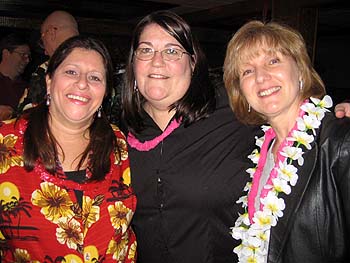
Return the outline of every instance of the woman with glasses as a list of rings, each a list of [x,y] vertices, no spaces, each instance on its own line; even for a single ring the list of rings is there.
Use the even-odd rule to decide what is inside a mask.
[[[209,81],[208,68],[205,58],[187,23],[177,15],[166,11],[160,11],[151,14],[142,19],[135,28],[126,73],[126,81],[123,92],[123,101],[124,117],[128,130],[129,152],[133,186],[139,202],[132,222],[138,242],[138,263],[158,262],[205,263],[235,262],[234,247],[238,244],[229,233],[233,222],[238,216],[238,210],[234,210],[234,203],[240,196],[246,181],[245,172],[249,162],[246,157],[254,147],[254,130],[237,122],[230,108],[223,86],[215,89]]]
[[[138,198],[138,205],[133,221],[133,226],[137,236],[139,262],[183,262],[233,262],[233,242],[228,230],[233,218],[237,217],[232,207],[232,203],[238,196],[239,190],[243,185],[243,172],[245,165],[239,156],[246,156],[251,149],[254,137],[251,129],[241,125],[236,121],[230,109],[223,89],[216,90],[210,83],[206,60],[187,23],[173,13],[161,11],[149,15],[140,21],[135,30],[126,73],[126,83],[123,95],[124,118],[128,127],[128,140],[132,174],[133,186]]]

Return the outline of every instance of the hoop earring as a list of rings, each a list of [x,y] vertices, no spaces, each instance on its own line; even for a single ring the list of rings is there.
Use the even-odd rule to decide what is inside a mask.
[[[251,106],[252,105],[248,104],[248,113],[252,112],[251,111]]]
[[[47,94],[46,99],[46,106],[48,106],[49,108],[51,101],[51,95],[49,94]]]
[[[102,104],[98,109],[97,113],[97,117],[100,118],[102,117],[102,109],[103,111]]]

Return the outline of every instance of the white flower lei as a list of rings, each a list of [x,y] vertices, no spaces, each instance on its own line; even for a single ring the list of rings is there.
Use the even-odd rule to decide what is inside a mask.
[[[288,195],[291,191],[291,186],[295,186],[298,180],[297,167],[292,165],[292,161],[297,160],[298,165],[302,166],[304,162],[302,149],[299,146],[304,145],[307,149],[311,149],[311,143],[314,141],[315,131],[321,125],[321,121],[324,117],[329,108],[333,105],[331,97],[327,95],[322,99],[310,98],[313,103],[305,102],[300,109],[306,113],[302,117],[297,117],[297,127],[286,140],[295,142],[290,146],[285,146],[279,154],[285,157],[283,161],[279,160],[278,166],[276,167],[277,175],[272,181],[272,185],[266,185],[264,189],[270,189],[266,197],[260,199],[264,209],[255,212],[251,222],[248,213],[248,196],[252,186],[252,182],[250,180],[243,189],[248,194],[238,199],[236,203],[242,203],[245,212],[239,216],[231,230],[232,237],[238,240],[242,240],[241,244],[232,250],[238,255],[239,262],[263,262],[268,254],[269,232],[272,226],[276,226],[279,218],[283,216],[283,211],[285,207],[285,203],[283,199],[278,197],[279,193],[283,192]],[[256,166],[246,170],[249,175],[253,179],[260,157],[260,153],[259,149],[255,149],[248,157]],[[265,139],[265,135],[259,138],[256,137],[256,144],[260,149]],[[262,130],[266,133],[270,126],[262,126]],[[306,133],[311,130],[313,135]]]

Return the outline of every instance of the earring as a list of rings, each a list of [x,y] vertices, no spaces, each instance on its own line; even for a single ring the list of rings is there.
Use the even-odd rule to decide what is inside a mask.
[[[248,104],[248,111],[250,114],[251,110],[251,106],[252,105]]]
[[[103,110],[102,106],[102,104],[98,109],[97,113],[97,117],[100,118],[101,118],[102,114],[102,108]]]
[[[299,80],[299,90],[302,91],[303,89],[303,81],[301,80]]]
[[[51,99],[51,95],[49,94],[47,94],[46,99],[46,106],[50,106]]]
[[[138,91],[136,80],[134,80],[134,88],[133,86],[134,93],[137,93]]]

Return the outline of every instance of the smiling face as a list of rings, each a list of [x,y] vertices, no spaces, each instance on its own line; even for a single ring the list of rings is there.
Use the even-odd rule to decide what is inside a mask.
[[[253,109],[266,117],[270,123],[275,119],[280,120],[294,120],[299,111],[301,101],[300,94],[299,80],[301,80],[300,74],[296,63],[292,57],[286,56],[279,52],[273,53],[265,51],[269,49],[261,48],[259,53],[252,56],[246,55],[239,66],[240,82],[240,86],[243,94]]]
[[[89,125],[92,121],[97,110],[102,103],[106,90],[106,72],[102,57],[99,53],[93,50],[88,50],[79,48],[75,48],[63,61],[57,68],[51,79],[47,75],[47,91],[51,96],[51,102],[49,110],[52,117],[64,125],[84,124]]]
[[[186,51],[176,39],[169,34],[157,24],[147,25],[140,36],[138,48],[149,48],[157,51],[151,60],[144,61],[134,57],[134,69],[137,86],[140,92],[147,101],[145,106],[167,111],[168,111],[170,105],[182,98],[189,88],[194,64],[191,57],[187,54],[183,54],[179,60],[173,61],[167,61],[162,58],[160,51],[170,48],[178,49],[182,51]]]

